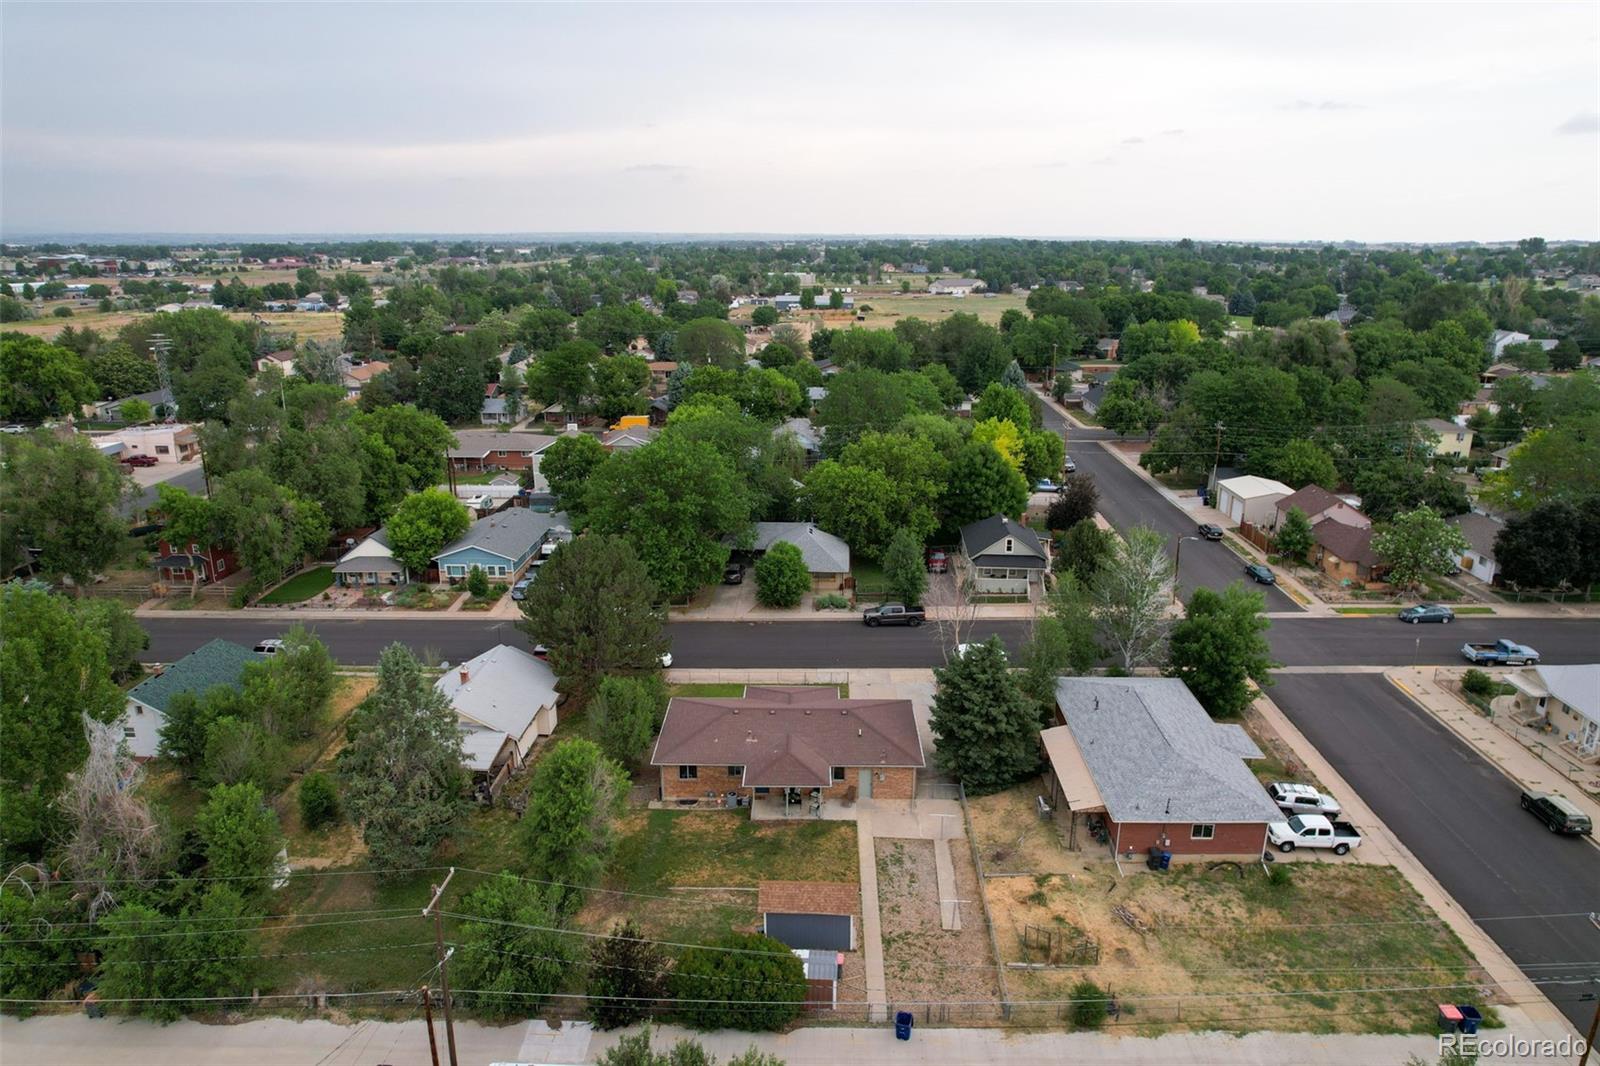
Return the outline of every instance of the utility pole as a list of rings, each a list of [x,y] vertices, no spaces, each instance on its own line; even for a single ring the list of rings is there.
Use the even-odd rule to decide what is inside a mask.
[[[442,929],[442,917],[438,905],[455,872],[452,866],[442,884],[434,886],[434,894],[430,903],[423,911],[424,916],[432,916],[434,920],[436,941],[436,955],[441,981],[441,999],[444,1015],[450,1066],[459,1066],[454,1035],[452,1005],[447,969],[448,960],[454,951],[446,952],[444,948]]]
[[[1215,424],[1215,444],[1214,459],[1212,476],[1214,480],[1220,463],[1220,449],[1221,439],[1225,426],[1220,421]]]
[[[430,1057],[432,1066],[439,1066],[438,1050],[433,1022],[431,1002],[431,991],[429,986],[425,984],[421,990],[430,1049]]]
[[[1588,1030],[1582,1054],[1577,1066],[1586,1066],[1591,1051],[1597,1034],[1597,1030],[1600,1030],[1600,1001],[1597,1001],[1595,1013]]]

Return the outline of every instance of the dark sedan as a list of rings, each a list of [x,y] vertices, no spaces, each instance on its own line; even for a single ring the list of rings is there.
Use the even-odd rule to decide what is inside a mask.
[[[1448,606],[1431,604],[1420,604],[1399,611],[1397,616],[1400,620],[1411,624],[1428,623],[1450,623],[1455,617],[1453,612]]]
[[[1244,573],[1257,583],[1267,585],[1275,585],[1276,581],[1273,571],[1265,565],[1257,563],[1251,563],[1244,566]]]
[[[1224,532],[1222,528],[1213,524],[1206,523],[1198,525],[1197,530],[1197,534],[1205,540],[1218,541],[1222,540],[1224,536]]]

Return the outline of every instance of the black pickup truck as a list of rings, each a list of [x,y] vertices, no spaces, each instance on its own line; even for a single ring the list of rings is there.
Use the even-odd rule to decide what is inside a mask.
[[[905,625],[913,627],[921,626],[927,616],[921,607],[910,607],[897,603],[887,603],[866,609],[863,613],[863,622],[870,627],[885,625]]]

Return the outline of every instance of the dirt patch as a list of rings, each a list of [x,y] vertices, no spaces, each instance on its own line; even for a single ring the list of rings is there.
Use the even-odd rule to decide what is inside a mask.
[[[933,1020],[980,1020],[998,1007],[998,987],[981,909],[977,877],[964,841],[952,840],[950,848],[955,870],[957,899],[972,901],[962,905],[962,929],[950,932],[942,928],[933,841],[879,838],[875,841],[886,982],[890,1005],[938,1002],[970,1004],[951,1016]]]
[[[1250,760],[1248,764],[1259,780],[1265,783],[1276,781],[1290,781],[1310,784],[1321,788],[1321,783],[1297,756],[1292,746],[1279,735],[1274,725],[1265,718],[1253,704],[1246,711],[1240,723],[1265,754],[1265,759]]]
[[[1074,868],[1079,858],[1066,849],[1058,822],[1041,819],[1037,812],[1037,797],[1046,791],[1045,779],[1041,777],[999,793],[967,800],[979,852],[987,877],[1002,873],[1065,873]]]
[[[1427,1032],[1434,1022],[1433,1004],[1443,999],[1483,1004],[1485,977],[1461,943],[1393,868],[1333,864],[1295,867],[1291,885],[1273,885],[1259,867],[1186,865],[1165,874],[1117,877],[1114,870],[1083,863],[1066,876],[995,878],[985,884],[1000,950],[1007,962],[1025,962],[1050,968],[1007,970],[1008,991],[1015,1002],[1065,999],[1075,983],[1087,977],[1114,994],[1124,1006],[1120,1022],[1244,1031],[1265,1029],[1338,1032]],[[1025,1007],[1040,1017],[1027,1019],[1048,1024],[1063,1015],[1060,1007]],[[1064,962],[1061,950],[1091,940],[1095,950]],[[1456,986],[1408,993],[1360,991],[1373,988]]]

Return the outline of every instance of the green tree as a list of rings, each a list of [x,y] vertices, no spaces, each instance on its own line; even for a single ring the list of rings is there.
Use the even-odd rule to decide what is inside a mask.
[[[1509,510],[1526,511],[1545,501],[1555,499],[1575,502],[1600,493],[1600,412],[1591,412],[1563,420],[1548,428],[1533,431],[1512,454],[1506,468],[1486,473],[1483,496],[1490,502]]]
[[[770,305],[762,305],[756,307],[752,312],[751,320],[753,325],[763,328],[768,328],[776,324],[779,318],[778,310]]]
[[[1173,626],[1170,639],[1170,674],[1183,680],[1199,702],[1214,718],[1231,718],[1242,714],[1257,693],[1251,682],[1260,687],[1270,683],[1269,671],[1278,664],[1273,663],[1265,634],[1271,622],[1263,616],[1264,597],[1235,581],[1220,593],[1207,588],[1196,589],[1186,607],[1185,618]]]
[[[1324,448],[1309,440],[1300,439],[1289,441],[1280,448],[1269,450],[1263,457],[1260,465],[1262,473],[1297,488],[1310,484],[1316,484],[1326,488],[1334,488],[1339,482],[1339,476],[1332,457]]]
[[[998,637],[986,642],[968,646],[964,654],[954,655],[945,667],[934,671],[938,687],[933,701],[930,724],[937,741],[936,757],[940,768],[958,777],[969,794],[982,795],[1003,789],[1037,772],[1039,761],[1038,734],[1039,712],[1013,676]]]
[[[122,421],[128,425],[137,426],[151,421],[154,416],[154,411],[150,404],[137,398],[131,398],[122,402],[119,409]]]
[[[542,568],[523,603],[523,618],[517,625],[533,642],[548,647],[550,664],[565,691],[579,698],[592,692],[603,676],[654,673],[668,647],[664,632],[665,612],[656,606],[657,590],[646,568],[628,542],[618,537],[588,534],[560,546]]]
[[[1303,562],[1313,543],[1312,527],[1305,512],[1297,507],[1291,507],[1286,515],[1276,534],[1274,543],[1277,551],[1288,558]]]
[[[686,949],[680,954],[669,978],[669,989],[677,1003],[675,1013],[685,1025],[704,1030],[729,1028],[754,1031],[782,1029],[800,1015],[806,995],[804,971],[799,959],[783,943],[761,934],[729,933],[706,946]]]
[[[337,683],[334,663],[325,644],[301,624],[296,623],[282,636],[283,643],[278,653],[266,662],[246,665],[242,686],[244,702],[253,708],[256,718],[274,734],[297,739],[310,736],[323,728]]]
[[[333,779],[329,774],[317,771],[308,774],[301,779],[297,795],[298,810],[301,824],[306,830],[317,831],[337,822],[340,816],[340,811],[337,787]]]
[[[275,484],[263,470],[246,468],[223,478],[212,497],[222,532],[235,546],[242,564],[251,570],[256,588],[275,583],[294,565],[326,546],[330,535],[328,519],[319,505]]]
[[[772,545],[755,564],[754,571],[758,602],[763,606],[779,608],[797,607],[811,587],[811,576],[800,549],[794,544],[781,541]]]
[[[995,382],[987,386],[981,395],[973,404],[972,417],[975,422],[989,420],[1008,421],[1020,429],[1032,428],[1036,421],[1028,396],[1024,391],[1000,382]]]
[[[47,342],[38,337],[13,332],[0,335],[0,419],[38,421],[75,414],[82,404],[91,403],[98,397],[98,388],[88,373],[81,358],[73,351]]]
[[[1116,538],[1109,530],[1103,530],[1091,519],[1084,519],[1071,525],[1062,539],[1060,549],[1055,558],[1054,565],[1056,570],[1069,572],[1085,585],[1089,583],[1102,564],[1114,551]]]
[[[901,494],[887,475],[878,470],[846,464],[837,460],[825,460],[812,468],[806,479],[804,499],[805,510],[819,527],[844,540],[855,554],[868,559],[880,559],[904,514],[899,508]]]
[[[563,435],[549,445],[540,458],[539,472],[545,477],[560,506],[569,513],[581,515],[583,511],[583,492],[591,474],[607,460],[609,454],[597,438],[589,434]]]
[[[1054,718],[1056,681],[1060,676],[1089,673],[1101,654],[1096,639],[1096,625],[1086,590],[1072,573],[1060,577],[1048,595],[1044,613],[1034,621],[1032,631],[1019,656],[1021,672],[1017,681],[1023,692],[1033,701],[1041,724],[1050,725]]]
[[[105,642],[106,658],[113,680],[124,681],[140,672],[139,654],[149,647],[149,636],[126,605],[113,598],[83,598],[73,605],[84,625],[97,631]]]
[[[648,447],[612,457],[591,475],[585,502],[592,531],[626,538],[634,547],[664,597],[674,599],[687,596],[700,587],[718,580],[729,558],[723,536],[741,534],[749,525],[752,502],[749,486],[737,476],[732,462],[708,443],[678,436],[670,430]]]
[[[615,925],[606,937],[591,942],[587,1008],[589,1020],[599,1029],[607,1030],[634,1024],[648,1017],[653,1003],[666,997],[668,960],[656,945],[645,939],[639,926],[630,919]]]
[[[635,355],[615,355],[600,359],[595,365],[593,373],[593,388],[597,415],[610,424],[626,415],[645,413],[647,405],[645,390],[652,379],[647,360]]]
[[[920,604],[927,585],[927,572],[924,554],[924,545],[910,529],[903,527],[895,532],[884,553],[882,566],[890,595],[897,600],[908,605]]]
[[[527,881],[504,871],[474,888],[460,903],[463,913],[472,917],[463,919],[458,932],[459,957],[453,964],[456,986],[470,990],[460,996],[466,1005],[490,1019],[501,1020],[525,1016],[538,1008],[544,997],[560,988],[580,956],[573,937],[559,932],[562,922],[558,908],[559,890]]]
[[[607,677],[602,680],[587,709],[598,741],[606,756],[624,767],[635,766],[645,754],[665,709],[666,690],[659,674],[629,677]]]
[[[10,582],[0,588],[0,736],[0,838],[6,864],[38,857],[62,819],[54,803],[70,773],[83,763],[88,749],[80,713],[102,722],[111,722],[122,712],[123,696],[111,679],[104,635],[93,625],[74,613],[65,598]]]
[[[111,1003],[126,1001],[126,1010],[165,1022],[176,1020],[189,1010],[216,1009],[210,998],[232,996],[246,1003],[254,977],[258,923],[249,917],[260,904],[249,903],[237,887],[220,882],[204,890],[192,889],[193,903],[172,917],[141,901],[128,901],[110,911],[97,929],[102,956],[96,979],[100,996]]]
[[[581,906],[583,890],[597,881],[614,843],[612,821],[620,814],[626,802],[628,775],[620,765],[605,756],[597,744],[583,738],[570,738],[557,743],[536,764],[532,776],[529,805],[520,825],[521,840],[531,868],[538,877],[563,886],[556,902],[562,913],[573,913]]]
[[[1046,479],[1053,479],[1061,474],[1065,459],[1065,444],[1061,436],[1053,430],[1024,431],[1022,438],[1023,457],[1022,468],[1025,477],[1031,484]]]
[[[1028,505],[1029,487],[1019,472],[988,444],[973,442],[962,447],[952,464],[949,484],[944,502],[946,527],[952,530],[999,513],[1016,519]]]
[[[446,698],[435,688],[410,650],[396,642],[380,653],[375,690],[353,716],[353,737],[340,754],[340,770],[345,783],[345,801],[352,818],[363,825],[363,836],[376,866],[402,868],[426,865],[438,845],[451,833],[463,810],[462,792],[466,783],[457,717]]]
[[[93,947],[78,921],[82,912],[69,896],[76,886],[67,886],[34,892],[10,891],[0,896],[0,997],[16,1000],[48,1000],[80,974],[78,956]],[[34,1013],[34,1004],[8,1003],[8,1013],[25,1018]]]
[[[123,551],[128,525],[119,510],[130,490],[130,480],[110,457],[101,454],[85,436],[63,439],[38,435],[9,438],[0,465],[0,564],[8,575],[31,561],[30,549],[38,549],[36,568],[52,578],[70,577],[76,584],[86,584]]]
[[[235,785],[249,783],[268,791],[276,791],[283,758],[281,741],[266,733],[256,721],[231,715],[213,718],[206,726],[204,746],[199,775],[202,781],[211,785]]]
[[[724,320],[710,317],[691,320],[679,328],[676,335],[676,344],[679,361],[691,364],[710,364],[729,369],[739,368],[745,358],[744,336],[739,328]]]
[[[420,574],[426,571],[441,549],[463,535],[472,522],[465,506],[443,489],[429,488],[406,497],[388,521],[387,531],[392,550],[396,558],[411,571]]]
[[[208,876],[226,881],[244,897],[261,896],[266,892],[274,873],[277,853],[282,842],[277,816],[266,803],[261,790],[254,783],[233,785],[219,784],[210,790],[207,801],[196,815],[195,825],[206,859]]]
[[[532,363],[524,373],[529,393],[544,404],[560,403],[573,415],[582,410],[584,401],[592,387],[594,366],[600,357],[600,349],[595,345],[585,340],[568,340],[562,342]]]
[[[1459,528],[1446,522],[1436,511],[1424,505],[1412,511],[1397,515],[1389,522],[1377,530],[1372,539],[1373,550],[1388,567],[1388,580],[1403,587],[1419,588],[1425,575],[1443,571],[1470,546]]]
[[[440,484],[445,474],[447,449],[457,442],[447,425],[436,415],[409,404],[392,404],[359,416],[357,424],[363,432],[377,437],[392,450],[407,488],[418,491]]]
[[[1495,538],[1494,553],[1500,580],[1511,587],[1541,589],[1586,588],[1600,581],[1600,554],[1592,546],[1600,542],[1600,497],[1593,497],[1576,506],[1563,500],[1548,501],[1527,512],[1511,516]]]
[[[1127,531],[1125,539],[1115,542],[1111,554],[1101,562],[1089,584],[1091,598],[1103,637],[1118,666],[1128,673],[1141,666],[1155,665],[1164,659],[1168,624],[1167,611],[1172,599],[1173,565],[1166,553],[1166,537],[1148,527],[1140,526]]]
[[[1047,528],[1051,530],[1069,530],[1083,521],[1092,521],[1098,509],[1098,490],[1092,475],[1074,473],[1065,476],[1059,492],[1051,502],[1046,515]]]
[[[225,717],[248,720],[248,712],[242,704],[242,690],[220,683],[203,692],[187,691],[174,694],[168,706],[158,754],[176,763],[186,771],[197,773],[205,757],[209,730],[212,724]]]
[[[475,565],[470,568],[466,581],[466,587],[469,593],[474,599],[481,600],[488,596],[490,591],[490,583],[487,575],[481,567]]]

